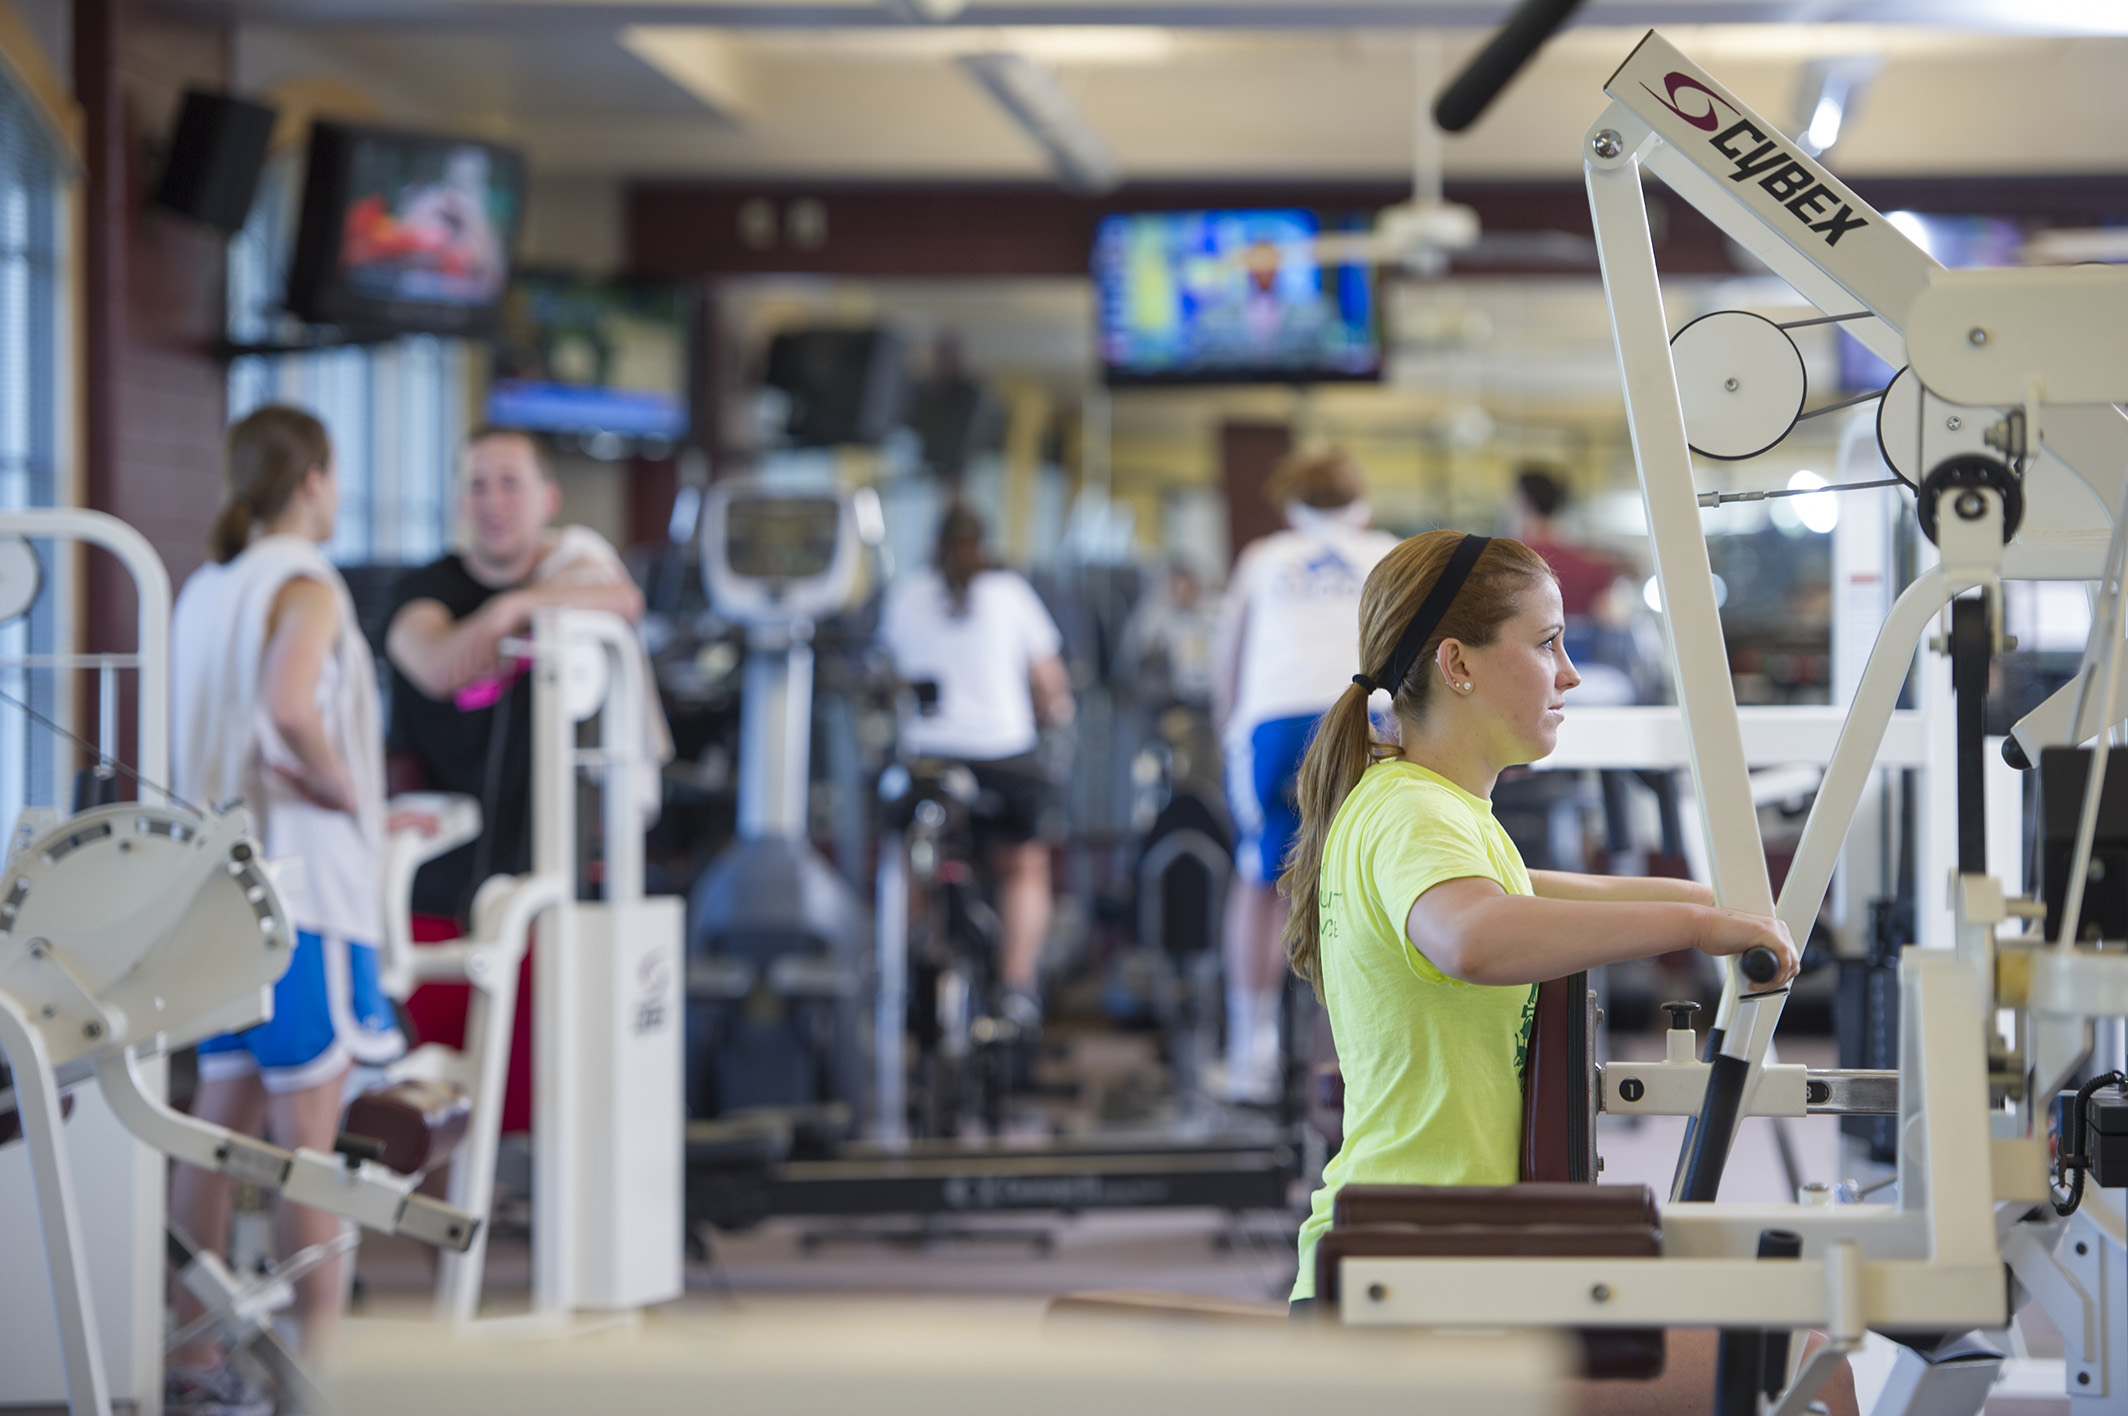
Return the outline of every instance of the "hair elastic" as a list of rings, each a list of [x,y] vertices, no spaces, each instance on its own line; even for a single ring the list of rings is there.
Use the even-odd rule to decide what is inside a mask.
[[[1466,534],[1453,552],[1446,566],[1406,627],[1384,669],[1374,676],[1356,675],[1353,681],[1373,691],[1376,686],[1396,694],[1420,651],[1446,614],[1489,542],[1491,537]]]

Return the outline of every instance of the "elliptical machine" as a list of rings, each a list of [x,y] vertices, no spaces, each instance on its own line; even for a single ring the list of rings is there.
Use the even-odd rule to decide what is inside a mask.
[[[715,612],[745,627],[747,646],[742,693],[738,782],[738,838],[699,878],[690,893],[689,967],[690,1111],[703,1117],[766,1109],[814,1114],[834,1139],[846,1130],[864,1095],[859,1029],[866,925],[862,907],[843,877],[812,847],[807,834],[815,621],[846,606],[856,582],[862,552],[854,499],[827,480],[741,478],[716,483],[705,492],[701,529],[704,581]]]

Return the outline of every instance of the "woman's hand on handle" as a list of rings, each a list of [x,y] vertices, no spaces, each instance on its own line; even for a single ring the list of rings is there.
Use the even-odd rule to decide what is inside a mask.
[[[1778,919],[1725,908],[1711,907],[1705,910],[1706,923],[1696,947],[1710,956],[1742,955],[1755,948],[1767,949],[1779,964],[1773,980],[1755,983],[1752,992],[1787,986],[1799,969],[1799,955],[1786,924]]]

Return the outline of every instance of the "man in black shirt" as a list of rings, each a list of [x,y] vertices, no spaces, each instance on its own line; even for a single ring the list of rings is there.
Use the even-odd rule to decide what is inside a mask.
[[[614,612],[634,621],[642,613],[643,599],[605,543],[578,527],[566,534],[569,544],[591,541],[594,565],[556,566],[570,554],[550,525],[560,506],[560,493],[538,444],[523,432],[490,429],[475,434],[463,457],[458,493],[467,549],[404,575],[396,590],[387,638],[392,690],[391,748],[417,763],[426,789],[467,793],[482,802],[483,837],[425,866],[414,884],[414,913],[465,920],[475,891],[488,875],[522,873],[530,868],[531,685],[520,662],[500,655],[501,641],[527,632],[537,609],[557,605]]]

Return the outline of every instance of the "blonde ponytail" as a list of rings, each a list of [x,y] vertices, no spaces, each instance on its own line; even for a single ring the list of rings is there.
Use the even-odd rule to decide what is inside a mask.
[[[1299,770],[1295,785],[1302,823],[1277,886],[1290,905],[1283,940],[1291,968],[1322,997],[1318,926],[1320,866],[1329,830],[1336,813],[1374,759],[1376,746],[1368,719],[1368,691],[1356,683],[1345,690],[1321,720]]]
[[[1357,683],[1346,688],[1323,718],[1299,769],[1296,792],[1301,824],[1277,887],[1290,906],[1283,939],[1290,966],[1323,998],[1319,882],[1324,851],[1335,816],[1373,761],[1396,750],[1373,739],[1367,708],[1369,690]],[[1399,684],[1382,684],[1400,717],[1423,720],[1434,679],[1435,650],[1450,637],[1475,648],[1492,644],[1502,626],[1520,610],[1520,594],[1539,579],[1555,577],[1546,562],[1526,545],[1504,537],[1486,542],[1462,586]],[[1380,673],[1464,536],[1461,532],[1440,529],[1401,541],[1371,572],[1362,591],[1359,614],[1359,658],[1364,672]]]

